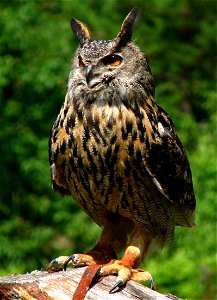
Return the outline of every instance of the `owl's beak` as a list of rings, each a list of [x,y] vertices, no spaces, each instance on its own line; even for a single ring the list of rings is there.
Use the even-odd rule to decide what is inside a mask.
[[[87,84],[89,84],[89,82],[92,76],[93,72],[93,66],[91,65],[89,65],[86,70],[86,71],[85,75]]]

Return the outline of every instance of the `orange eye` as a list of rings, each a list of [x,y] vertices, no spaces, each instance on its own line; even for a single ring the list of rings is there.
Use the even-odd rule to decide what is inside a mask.
[[[122,57],[118,55],[112,54],[113,55],[109,55],[103,58],[102,61],[104,65],[107,65],[116,66],[120,65],[122,61]]]

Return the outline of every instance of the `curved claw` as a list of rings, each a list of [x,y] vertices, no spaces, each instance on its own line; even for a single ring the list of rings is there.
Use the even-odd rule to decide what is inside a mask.
[[[63,266],[64,271],[66,271],[67,266],[71,260],[73,264],[74,253],[73,255],[70,255],[64,263]]]
[[[50,272],[59,271],[63,270],[63,267],[65,260],[66,262],[67,256],[60,256],[60,257],[53,259],[46,267],[46,271]]]
[[[110,294],[115,292],[115,289],[118,288],[118,289],[126,283],[126,281],[125,283],[123,279],[118,279],[114,285],[110,290],[109,292]]]
[[[156,286],[153,278],[150,274],[150,289],[155,290],[156,290]]]
[[[79,261],[78,254],[73,254],[69,256],[65,261],[63,265],[63,268],[66,272],[66,268],[67,266],[70,262],[71,260],[72,265],[76,267],[77,266],[79,267],[87,265],[87,263],[86,262],[82,262],[80,259]]]

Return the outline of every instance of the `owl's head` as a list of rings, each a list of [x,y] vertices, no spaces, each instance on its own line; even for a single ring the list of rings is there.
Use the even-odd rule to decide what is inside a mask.
[[[145,90],[146,96],[153,95],[154,91],[154,86],[151,71],[146,57],[135,44],[131,42],[131,39],[134,25],[138,15],[138,9],[132,9],[123,22],[119,34],[112,40],[91,40],[88,28],[81,22],[75,19],[71,19],[71,26],[73,31],[79,40],[80,46],[77,51],[70,77],[72,81],[79,82],[79,86],[88,90],[92,93],[110,89],[120,90],[122,94],[130,91],[131,89],[136,90]]]

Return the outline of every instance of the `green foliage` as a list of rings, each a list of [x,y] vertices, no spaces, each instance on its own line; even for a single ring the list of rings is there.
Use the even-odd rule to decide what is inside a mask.
[[[170,292],[187,299],[214,299],[216,278],[216,238],[215,234],[216,214],[216,124],[217,120],[215,76],[216,30],[216,1],[135,0],[122,1],[114,0],[32,1],[20,1],[0,2],[0,111],[0,145],[0,275],[24,272],[44,267],[52,258],[90,249],[94,244],[100,230],[81,210],[70,197],[62,198],[51,190],[47,150],[47,144],[50,130],[64,100],[71,58],[77,46],[77,42],[71,33],[69,21],[73,16],[90,25],[93,36],[100,39],[113,38],[117,33],[123,19],[133,6],[141,8],[142,16],[134,38],[150,59],[152,69],[156,82],[156,97],[160,105],[166,109],[173,119],[180,137],[187,150],[192,170],[197,201],[196,223],[197,227],[193,229],[177,228],[175,242],[161,252],[152,252],[145,266],[154,276],[159,292]]]

